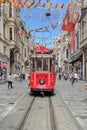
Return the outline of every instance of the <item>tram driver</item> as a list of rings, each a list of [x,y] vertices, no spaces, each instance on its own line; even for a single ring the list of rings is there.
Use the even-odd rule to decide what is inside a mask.
[[[41,60],[38,60],[37,63],[37,71],[41,71],[42,69],[41,70],[42,64]]]

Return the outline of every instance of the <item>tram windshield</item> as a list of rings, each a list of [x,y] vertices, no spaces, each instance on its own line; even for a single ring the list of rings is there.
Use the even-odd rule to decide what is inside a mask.
[[[32,59],[31,60],[31,71],[35,72],[36,71],[50,71],[48,72],[54,71],[54,67],[53,60],[52,58],[34,58]]]
[[[38,57],[37,62],[37,69],[35,70],[40,71],[48,71],[48,59],[39,59]]]
[[[37,71],[41,71],[42,69],[42,63],[41,59],[38,59],[37,62]]]

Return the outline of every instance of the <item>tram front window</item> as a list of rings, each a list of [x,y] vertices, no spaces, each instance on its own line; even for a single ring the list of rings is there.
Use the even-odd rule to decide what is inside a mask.
[[[43,62],[43,71],[48,71],[48,59],[44,59]]]
[[[37,71],[41,71],[42,66],[42,62],[41,59],[38,59],[37,62]]]
[[[48,71],[48,59],[37,59],[37,71]]]

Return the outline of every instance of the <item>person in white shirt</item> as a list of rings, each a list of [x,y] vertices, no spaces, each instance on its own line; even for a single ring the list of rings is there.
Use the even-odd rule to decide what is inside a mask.
[[[10,75],[8,75],[7,79],[8,85],[8,89],[10,85],[11,88],[13,88],[12,83],[12,78],[11,73]]]
[[[74,76],[76,83],[78,80],[78,75],[75,71]]]

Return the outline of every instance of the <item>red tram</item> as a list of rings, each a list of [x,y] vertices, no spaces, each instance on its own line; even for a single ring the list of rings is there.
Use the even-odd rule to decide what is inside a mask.
[[[35,49],[34,50],[31,54],[30,57],[30,90],[31,94],[33,92],[39,91],[40,92],[44,92],[48,91],[52,93],[50,94],[54,94],[55,78],[55,66],[54,64],[55,56],[52,51],[52,50],[49,49],[44,47],[45,46],[40,46],[39,48]]]

